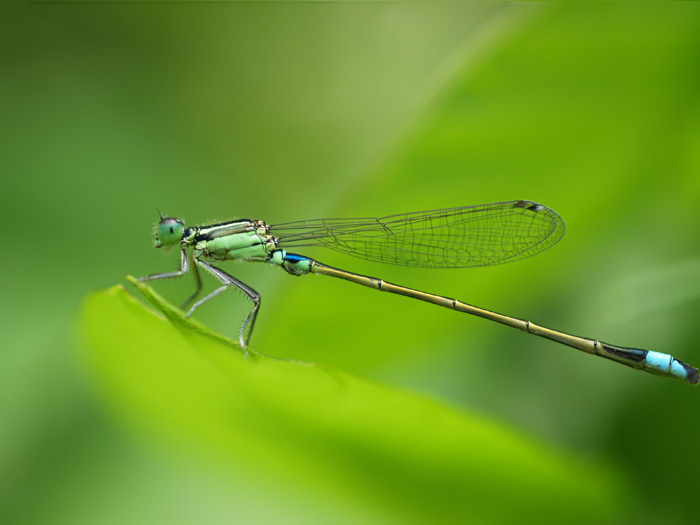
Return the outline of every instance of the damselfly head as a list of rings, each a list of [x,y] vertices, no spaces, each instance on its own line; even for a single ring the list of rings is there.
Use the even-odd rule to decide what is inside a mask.
[[[156,248],[173,246],[181,242],[184,229],[184,221],[176,218],[169,217],[167,218],[163,218],[157,223],[155,231],[155,246]]]

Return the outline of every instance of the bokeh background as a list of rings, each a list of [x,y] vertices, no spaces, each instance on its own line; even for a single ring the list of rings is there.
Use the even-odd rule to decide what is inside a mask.
[[[231,522],[248,503],[236,497],[239,480],[180,463],[112,413],[99,388],[100,378],[76,347],[77,313],[87,293],[121,283],[138,295],[123,279],[176,268],[177,257],[152,250],[151,229],[158,209],[194,224],[244,216],[273,223],[321,217],[368,216],[517,199],[539,200],[562,214],[568,233],[553,250],[516,264],[469,270],[421,270],[389,267],[318,250],[307,254],[326,263],[421,289],[615,344],[655,349],[700,365],[700,211],[700,7],[689,3],[546,4],[427,2],[50,3],[2,7],[0,39],[3,268],[0,369],[0,512],[12,523],[169,523]],[[632,523],[693,522],[696,512],[700,398],[688,385],[637,372],[488,322],[328,278],[291,276],[265,265],[229,265],[228,270],[260,291],[264,298],[252,346],[264,353],[325,364],[379,383],[411,391],[491,421],[552,451],[613,470],[622,480],[623,508],[602,518]],[[249,308],[241,296],[231,292],[202,308],[196,318],[225,333],[234,334]],[[282,521],[312,522],[318,517],[312,494],[298,495]],[[158,290],[176,303],[188,295],[192,282],[157,283]],[[508,505],[507,492],[483,505]]]

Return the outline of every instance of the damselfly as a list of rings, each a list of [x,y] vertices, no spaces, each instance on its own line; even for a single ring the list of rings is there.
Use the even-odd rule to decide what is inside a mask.
[[[337,219],[321,219],[270,225],[261,220],[241,219],[212,225],[187,227],[182,220],[173,217],[161,218],[156,227],[155,247],[181,246],[180,270],[142,277],[140,282],[182,276],[192,269],[197,288],[182,307],[188,317],[200,306],[233,285],[240,290],[254,303],[238,334],[239,343],[246,352],[260,306],[261,296],[256,290],[210,263],[215,261],[238,260],[265,262],[281,267],[289,274],[299,276],[311,273],[332,276],[376,289],[417,299],[500,323],[634,368],[696,384],[700,381],[698,370],[667,354],[642,349],[619,347],[593,339],[580,337],[543,327],[528,321],[500,314],[453,299],[393,284],[383,280],[328,266],[306,256],[287,252],[288,248],[322,246],[360,258],[397,265],[426,268],[458,268],[495,265],[520,260],[548,249],[561,239],[565,231],[564,223],[557,213],[544,205],[531,201],[522,200],[490,204],[408,213],[377,218]],[[205,270],[221,283],[220,287],[195,302],[202,289],[199,268]]]

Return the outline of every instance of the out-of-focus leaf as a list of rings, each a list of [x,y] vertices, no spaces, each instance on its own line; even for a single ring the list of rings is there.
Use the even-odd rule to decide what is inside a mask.
[[[611,495],[621,491],[611,470],[568,457],[484,418],[462,412],[434,400],[355,377],[330,368],[253,354],[249,360],[233,342],[189,319],[143,284],[135,283],[167,319],[153,314],[118,286],[86,297],[80,319],[87,367],[103,399],[124,425],[169,449],[214,462],[234,476],[244,476],[270,491],[271,504],[278,488],[291,489],[311,510],[319,499],[332,502],[345,519],[390,522],[538,520],[587,522],[611,512],[615,505]]]

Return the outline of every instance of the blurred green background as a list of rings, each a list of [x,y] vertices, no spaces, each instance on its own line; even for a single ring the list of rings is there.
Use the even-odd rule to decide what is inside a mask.
[[[252,490],[234,462],[220,473],[162,449],[160,438],[131,424],[100,387],[105,377],[78,348],[79,306],[87,293],[124,282],[126,273],[138,276],[176,268],[177,256],[165,257],[151,247],[156,208],[194,224],[247,216],[273,223],[321,217],[368,216],[517,199],[533,199],[554,208],[567,221],[567,235],[553,250],[516,264],[481,269],[424,271],[379,265],[329,252],[307,252],[325,263],[451,297],[549,326],[617,344],[667,351],[692,364],[700,365],[700,240],[700,6],[688,3],[552,4],[425,2],[258,2],[164,4],[44,4],[2,7],[0,104],[4,243],[0,368],[0,513],[11,523],[191,523],[200,521],[319,522],[343,515],[348,522],[407,522],[396,497],[376,514],[377,502],[351,488],[326,500],[312,483],[279,480],[270,466],[260,470],[255,487],[271,487],[268,494]],[[315,362],[444,403],[560,457],[612,473],[620,496],[580,494],[598,521],[694,523],[700,434],[700,397],[688,385],[633,371],[478,319],[320,276],[293,278],[276,268],[231,263],[226,269],[261,292],[264,298],[252,346],[263,353]],[[229,293],[199,310],[197,319],[231,336],[250,308],[239,294]],[[192,281],[156,283],[160,292],[178,304],[191,291]],[[485,508],[517,500],[512,488],[482,501]],[[465,505],[454,522],[489,514]],[[310,477],[302,457],[293,467],[301,480]],[[387,487],[407,473],[385,469]],[[451,486],[456,502],[467,487]]]

